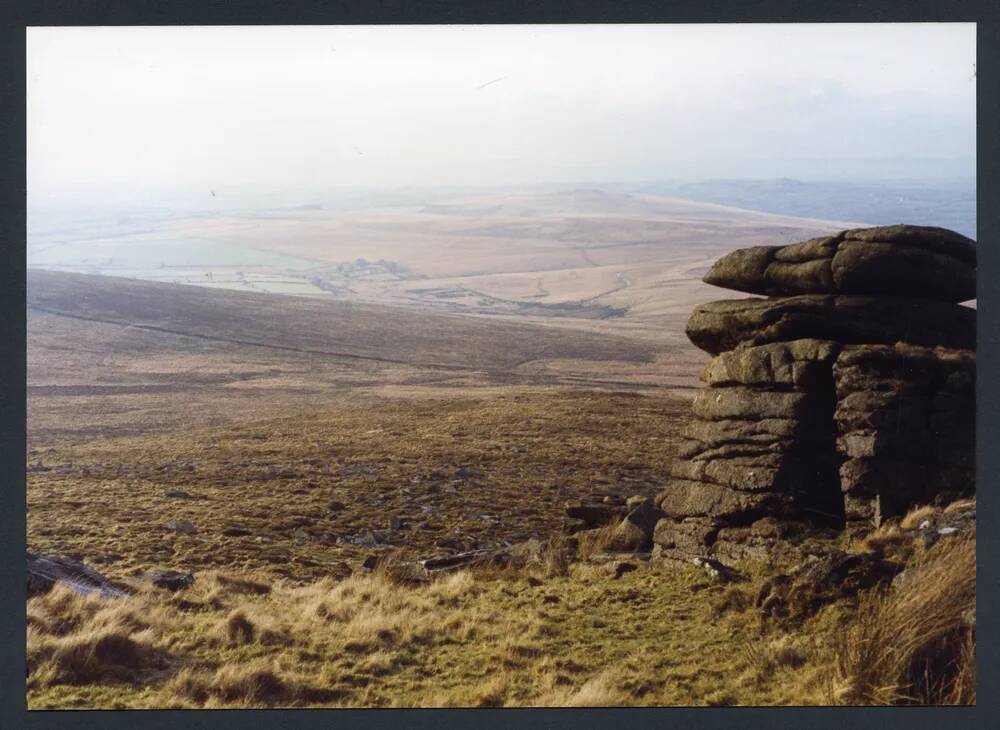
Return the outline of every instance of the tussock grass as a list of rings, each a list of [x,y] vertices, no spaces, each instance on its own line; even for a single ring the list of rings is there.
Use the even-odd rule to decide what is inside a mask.
[[[578,557],[583,560],[587,560],[601,553],[606,552],[615,545],[616,531],[620,520],[616,520],[602,527],[581,532],[578,538]]]
[[[59,589],[29,601],[29,703],[33,708],[65,706],[71,693],[77,706],[108,707],[481,706],[663,704],[696,704],[711,692],[712,675],[695,678],[705,661],[727,667],[734,658],[728,647],[730,633],[750,630],[750,621],[721,624],[705,601],[688,587],[696,575],[686,567],[645,568],[613,582],[598,566],[573,564],[561,575],[549,575],[542,561],[531,570],[460,571],[420,584],[402,584],[380,571],[302,584],[275,579],[267,593],[232,589],[244,582],[262,582],[262,577],[206,574],[180,597],[159,591],[141,591],[127,599],[94,599]],[[665,639],[663,626],[684,627]],[[674,659],[656,670],[656,656]],[[643,654],[650,646],[663,644],[661,650]],[[650,683],[653,672],[664,681]]]
[[[523,568],[484,567],[408,582],[387,569],[304,583],[264,574],[201,573],[193,587],[176,594],[145,588],[122,600],[80,596],[61,587],[28,601],[28,698],[30,707],[303,707],[745,705],[971,701],[974,697],[975,543],[947,537],[926,554],[915,555],[899,585],[883,592],[832,604],[798,627],[763,629],[753,599],[769,572],[755,563],[737,566],[749,579],[738,586],[710,585],[693,565],[653,562],[614,581],[603,564],[569,562],[562,547]]]
[[[253,624],[241,610],[233,610],[226,619],[225,624],[225,632],[230,642],[238,644],[252,642],[255,637],[255,629]]]
[[[618,687],[613,672],[609,670],[596,675],[588,679],[577,689],[559,689],[542,697],[539,704],[546,706],[584,707],[601,707],[618,706],[629,703],[629,695]]]
[[[772,677],[779,669],[786,668],[797,669],[805,664],[808,656],[793,636],[785,634],[777,637],[752,641],[745,645],[744,650],[747,656],[748,662],[756,672],[758,677]]]
[[[937,514],[941,510],[929,505],[912,508],[901,520],[899,524],[901,528],[909,530],[916,529],[921,523]]]
[[[843,704],[897,704],[904,703],[967,704],[975,701],[974,664],[975,631],[974,620],[976,603],[975,542],[970,539],[953,539],[940,542],[914,561],[893,590],[871,593],[861,600],[856,620],[838,647],[836,700]]]

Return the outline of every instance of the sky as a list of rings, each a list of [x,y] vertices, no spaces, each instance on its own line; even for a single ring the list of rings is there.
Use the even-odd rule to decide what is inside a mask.
[[[975,175],[975,24],[849,24],[699,25],[148,27],[33,28],[27,30],[28,200],[109,198],[246,187],[392,188],[408,186],[515,185],[551,182],[793,177],[804,179],[918,178]]]

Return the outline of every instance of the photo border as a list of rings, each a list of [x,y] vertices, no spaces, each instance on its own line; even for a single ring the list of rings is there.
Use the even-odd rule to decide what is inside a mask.
[[[0,569],[0,728],[100,727],[105,728],[325,728],[341,726],[372,728],[475,726],[481,730],[504,727],[661,727],[665,724],[699,728],[808,726],[812,728],[885,727],[898,723],[908,730],[945,727],[988,727],[997,707],[999,650],[994,606],[1000,605],[997,538],[1000,456],[1000,383],[997,378],[1000,329],[995,310],[999,295],[1000,180],[996,179],[1000,157],[1000,42],[997,3],[954,0],[834,2],[827,0],[779,0],[638,2],[627,5],[611,2],[400,2],[356,3],[307,0],[225,2],[220,0],[7,0],[2,15],[4,73],[0,91],[6,112],[0,119],[8,152],[0,185],[0,237],[6,249],[0,289],[4,315],[0,320],[0,475],[0,554],[9,556]],[[778,22],[977,22],[977,79],[977,133],[977,241],[989,243],[978,248],[977,520],[987,528],[979,531],[977,547],[979,612],[977,629],[978,703],[976,707],[886,708],[756,708],[454,709],[151,710],[147,711],[80,710],[26,711],[25,676],[25,565],[21,557],[26,546],[25,441],[26,419],[25,214],[25,28],[29,26],[117,25],[243,25],[575,23]]]

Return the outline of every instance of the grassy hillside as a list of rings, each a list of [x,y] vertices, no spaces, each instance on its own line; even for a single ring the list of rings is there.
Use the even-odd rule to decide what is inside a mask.
[[[187,337],[191,339],[226,342],[300,354],[455,369],[505,370],[541,358],[609,359],[640,361],[652,359],[650,347],[624,339],[502,321],[433,314],[390,307],[241,292],[223,291],[117,278],[33,270],[28,273],[27,310]]]
[[[702,356],[690,346],[679,349],[631,337],[563,327],[536,325],[513,319],[438,314],[424,309],[391,307],[199,288],[107,277],[30,270],[28,282],[28,357],[29,439],[34,443],[186,429],[424,398],[496,393],[513,385],[534,391],[583,387],[616,390],[692,387]]]
[[[29,451],[29,546],[41,552],[82,556],[121,578],[150,567],[251,569],[315,579],[345,564],[354,568],[371,552],[406,547],[425,557],[559,533],[564,502],[604,491],[652,494],[662,485],[688,405],[673,398],[581,392],[426,400],[378,408],[352,409],[248,423],[231,428],[176,431],[168,434],[96,439],[79,444],[36,448]],[[198,529],[194,535],[172,531],[167,523],[188,520]],[[391,518],[402,524],[376,545],[368,536],[387,532]],[[190,495],[180,499],[167,494],[178,489]]]

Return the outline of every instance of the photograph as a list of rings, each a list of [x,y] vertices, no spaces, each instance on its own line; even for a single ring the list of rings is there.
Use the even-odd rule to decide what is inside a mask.
[[[25,696],[29,716],[43,710],[943,706],[976,704],[977,23],[949,22],[267,25],[30,25],[25,29],[26,273],[26,546]]]

